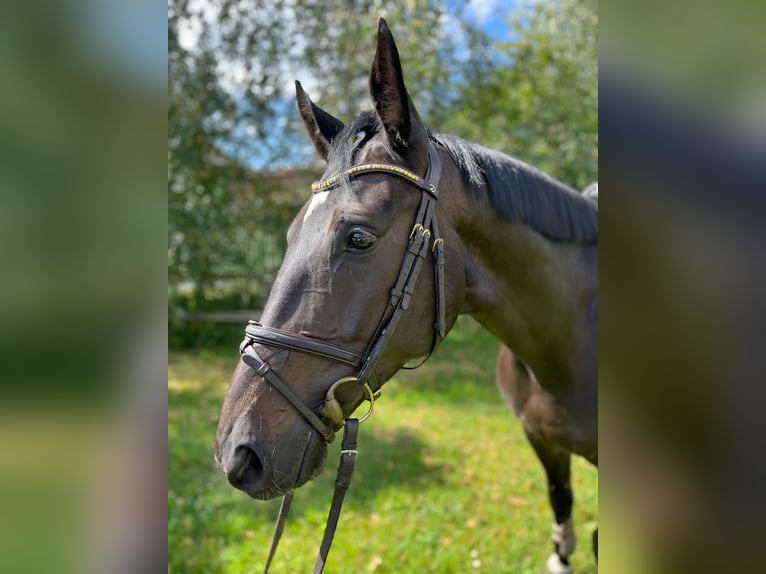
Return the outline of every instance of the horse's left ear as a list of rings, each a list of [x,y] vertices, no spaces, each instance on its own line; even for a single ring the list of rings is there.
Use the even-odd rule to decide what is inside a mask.
[[[375,108],[388,134],[389,138],[396,148],[403,152],[427,145],[427,133],[410,99],[405,86],[397,47],[385,20],[380,18],[378,28],[378,39],[376,52],[370,76],[370,90]]]
[[[344,127],[344,123],[315,105],[301,86],[300,82],[296,81],[296,97],[298,108],[305,126],[319,155],[326,161],[328,156],[330,145],[332,141]]]

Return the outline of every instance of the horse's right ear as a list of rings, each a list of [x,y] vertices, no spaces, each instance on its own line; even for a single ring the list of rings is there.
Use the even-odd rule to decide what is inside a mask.
[[[326,161],[328,155],[330,143],[344,127],[344,123],[330,114],[321,109],[312,102],[307,94],[303,89],[300,82],[296,81],[296,96],[298,108],[305,126],[319,155]]]

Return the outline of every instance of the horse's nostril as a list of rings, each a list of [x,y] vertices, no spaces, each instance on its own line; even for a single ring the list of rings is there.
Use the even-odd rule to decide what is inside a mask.
[[[264,465],[257,453],[246,446],[238,446],[235,451],[233,464],[227,473],[227,478],[232,486],[247,492],[252,492],[257,491],[265,480],[265,470]]]

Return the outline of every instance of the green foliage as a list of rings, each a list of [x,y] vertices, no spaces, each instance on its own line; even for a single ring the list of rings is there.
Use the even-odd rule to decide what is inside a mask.
[[[465,138],[505,152],[526,162],[580,190],[598,178],[598,3],[594,0],[553,0],[549,2],[534,2],[509,18],[512,32],[510,41],[494,43],[479,39],[463,83],[460,88],[461,95],[450,127]]]
[[[203,293],[234,268],[238,277],[245,268],[255,284],[250,291],[263,292],[273,278],[273,269],[264,270],[248,264],[266,259],[261,245],[270,243],[275,235],[283,236],[286,224],[297,210],[296,202],[271,197],[269,186],[253,178],[239,160],[255,147],[266,149],[266,129],[276,113],[273,104],[274,86],[280,82],[280,68],[268,64],[278,54],[290,48],[290,41],[274,23],[284,4],[279,2],[235,2],[216,0],[203,4],[212,12],[194,11],[185,0],[172,0],[168,7],[168,245],[169,283],[175,288],[185,282],[196,298],[195,306],[204,304]],[[197,30],[198,37],[193,48],[185,47],[182,38],[190,30]],[[267,18],[251,17],[261,10]],[[240,71],[232,71],[231,66],[242,66]],[[236,150],[226,154],[223,149]],[[281,202],[279,210],[272,208]]]
[[[507,409],[492,382],[498,345],[495,339],[470,319],[462,318],[435,356],[416,372],[399,374],[386,385],[373,417],[360,428],[360,454],[352,485],[346,500],[327,570],[338,574],[363,572],[445,574],[470,572],[540,573],[551,548],[549,539],[551,518],[543,469],[523,435],[520,424]],[[169,369],[168,424],[169,443],[168,482],[168,573],[219,573],[260,571],[266,556],[279,501],[257,502],[229,486],[212,457],[218,415],[228,379],[236,362],[236,346],[219,352],[207,351],[171,355]],[[318,479],[297,491],[290,519],[273,567],[274,574],[311,571],[329,506],[340,441],[331,446],[327,467]],[[597,471],[575,457],[572,477],[576,500],[574,517],[579,546],[571,560],[576,571],[583,574],[598,572],[590,550],[590,536],[598,517]]]
[[[179,25],[182,21],[185,2],[170,2],[168,12],[168,224],[168,247],[169,281],[173,285],[184,279],[194,281],[200,289],[208,278],[207,273],[216,255],[226,246],[228,229],[223,223],[234,204],[231,190],[227,183],[230,177],[236,175],[237,166],[229,161],[222,162],[216,156],[215,140],[226,132],[226,123],[210,121],[215,117],[222,119],[229,115],[234,106],[232,99],[219,85],[216,57],[206,29],[201,35],[198,51],[193,53],[182,48],[179,42]]]

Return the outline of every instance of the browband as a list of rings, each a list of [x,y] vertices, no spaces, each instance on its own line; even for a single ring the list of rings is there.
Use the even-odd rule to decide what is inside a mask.
[[[438,198],[437,186],[441,173],[441,161],[437,152],[431,142],[429,142],[428,153],[428,170],[424,178],[402,167],[389,164],[380,164],[374,163],[355,166],[319,182],[311,183],[311,190],[314,194],[327,191],[336,185],[343,179],[364,173],[381,172],[399,176],[403,178],[423,191],[431,194],[434,198]]]

